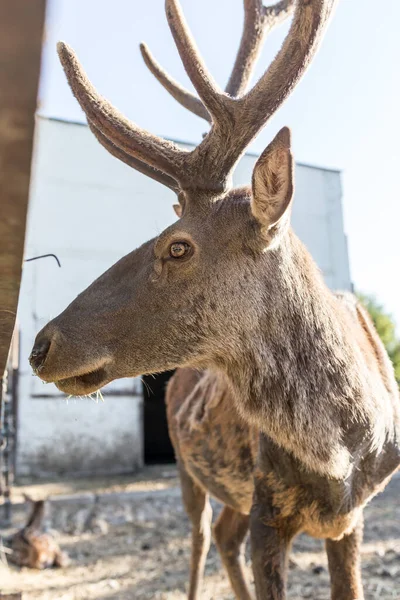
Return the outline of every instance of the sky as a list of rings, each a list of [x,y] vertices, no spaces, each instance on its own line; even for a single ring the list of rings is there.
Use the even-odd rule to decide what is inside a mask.
[[[400,325],[400,197],[399,184],[400,154],[400,38],[398,31],[400,20],[400,0],[388,0],[380,4],[376,0],[340,0],[319,51],[307,73],[284,105],[269,122],[250,148],[254,152],[261,152],[280,128],[286,124],[292,129],[293,149],[296,161],[341,170],[342,176],[345,229],[349,239],[350,266],[353,281],[357,290],[375,295]],[[193,90],[182,66],[167,25],[163,0],[49,0],[40,92],[40,115],[82,122],[85,118],[69,89],[57,57],[55,47],[58,40],[65,40],[75,49],[89,76],[99,91],[132,120],[156,134],[182,141],[200,142],[206,123],[178,105],[159,85],[144,65],[138,47],[144,40],[161,64],[186,87]],[[186,17],[206,64],[215,79],[223,88],[228,79],[241,33],[243,13],[242,0],[180,0]],[[254,82],[260,77],[277,52],[289,28],[289,22],[272,33],[267,39],[255,72]]]

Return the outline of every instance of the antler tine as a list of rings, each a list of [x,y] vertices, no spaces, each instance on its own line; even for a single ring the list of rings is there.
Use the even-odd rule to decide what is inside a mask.
[[[292,11],[294,4],[294,0],[283,0],[270,7],[264,7],[261,0],[244,0],[245,17],[242,38],[231,75],[225,89],[226,94],[236,98],[245,92],[261,49],[262,43],[267,33],[282,22]],[[142,56],[147,67],[163,87],[185,108],[211,123],[212,119],[200,99],[183,87],[164,70],[151,53],[146,44],[141,43],[140,48]]]
[[[281,0],[274,5],[263,8],[265,16],[268,20],[268,27],[274,27],[285,19],[288,15],[292,13],[295,4],[295,0]]]
[[[274,5],[269,7],[265,7],[261,0],[244,0],[244,23],[242,36],[239,48],[231,75],[225,89],[227,94],[234,97],[239,97],[245,92],[252,74],[264,40],[267,34],[275,27],[285,20],[292,12],[294,5],[294,0],[282,0]]]
[[[110,140],[89,120],[88,123],[90,129],[100,144],[113,156],[143,174],[164,185],[176,193],[179,193],[179,187],[177,183],[173,178],[130,155],[118,147]]]
[[[303,75],[317,50],[325,26],[337,0],[297,0],[295,15],[289,33],[275,59],[253,89],[243,97],[235,99],[219,91],[207,73],[185,23],[176,0],[166,0],[167,15],[177,46],[185,67],[202,100],[213,119],[211,129],[200,144],[193,151],[187,151],[170,142],[141,129],[122,115],[106,100],[99,95],[88,79],[72,50],[63,43],[59,43],[59,54],[72,90],[91,124],[123,154],[123,161],[129,155],[166,174],[179,183],[180,189],[201,189],[209,191],[222,192],[230,185],[230,176],[233,168],[247,147],[267,121],[286,99]],[[116,153],[105,139],[101,138],[104,146]]]
[[[141,43],[140,48],[143,59],[146,65],[150,71],[161,84],[171,95],[175,99],[185,108],[186,108],[201,118],[211,122],[211,117],[201,101],[201,100],[182,86],[165,71],[156,60],[151,53],[146,44]]]
[[[269,119],[285,101],[304,74],[317,50],[323,33],[337,0],[297,0],[294,18],[288,34],[282,46],[274,60],[256,85],[244,96],[237,100],[236,117],[237,126],[229,148],[224,149],[225,169],[231,168],[241,155]]]
[[[187,73],[206,109],[212,116],[214,121],[225,120],[230,98],[222,92],[213,79],[206,68],[191,34],[186,22],[178,0],[166,0],[165,6],[168,23],[183,64]]]
[[[99,130],[116,146],[124,152],[162,171],[177,180],[188,152],[174,144],[142,129],[122,115],[113,105],[99,95],[89,80],[72,49],[60,41],[58,47],[58,53],[70,86],[75,96],[90,122]]]

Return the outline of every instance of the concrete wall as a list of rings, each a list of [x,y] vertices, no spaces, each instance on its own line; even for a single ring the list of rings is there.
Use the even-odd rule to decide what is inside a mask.
[[[161,231],[176,219],[172,206],[175,197],[171,192],[112,158],[97,142],[85,126],[38,118],[36,132],[36,145],[26,251],[27,257],[53,252],[60,258],[62,269],[50,258],[25,264],[19,313],[21,336],[21,366],[19,420],[18,469],[19,475],[131,471],[141,465],[143,443],[141,409],[141,385],[137,380],[122,380],[114,382],[105,388],[105,403],[94,403],[87,399],[67,401],[53,385],[45,385],[31,373],[27,360],[36,332],[51,318],[61,312],[76,295],[119,258]],[[342,219],[340,177],[338,172],[296,165],[296,194],[293,213],[293,227],[306,244],[324,273],[328,285],[334,289],[351,289],[346,243]],[[256,156],[246,155],[237,168],[235,182],[239,184],[249,183]]]

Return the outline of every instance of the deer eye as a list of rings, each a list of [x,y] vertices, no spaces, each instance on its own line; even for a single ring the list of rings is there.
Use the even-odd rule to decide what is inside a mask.
[[[187,255],[190,249],[190,245],[185,242],[175,242],[171,244],[170,249],[170,256],[175,259],[179,259],[182,258]]]

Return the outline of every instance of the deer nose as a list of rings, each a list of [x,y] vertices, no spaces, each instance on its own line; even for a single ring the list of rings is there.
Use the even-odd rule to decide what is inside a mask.
[[[44,363],[48,354],[50,347],[51,343],[49,339],[38,339],[35,343],[29,358],[29,362],[33,370],[36,371],[40,370]]]

